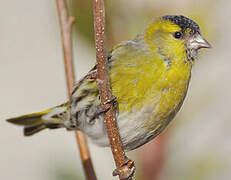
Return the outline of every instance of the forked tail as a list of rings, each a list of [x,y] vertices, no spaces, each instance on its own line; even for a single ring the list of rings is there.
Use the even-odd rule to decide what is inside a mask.
[[[48,110],[36,113],[29,114],[13,118],[7,119],[7,121],[16,125],[23,126],[24,128],[24,135],[26,136],[30,136],[42,130],[47,128],[49,129],[53,129],[63,127],[63,123],[66,117],[66,104],[61,104],[63,105],[57,106]]]

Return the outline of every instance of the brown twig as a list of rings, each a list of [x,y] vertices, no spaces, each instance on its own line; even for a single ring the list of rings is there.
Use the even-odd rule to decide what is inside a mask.
[[[74,22],[74,18],[68,16],[67,8],[65,2],[65,0],[56,0],[56,5],[57,3],[59,22],[61,31],[64,60],[66,78],[66,82],[68,91],[68,96],[70,97],[74,86],[75,80],[74,70],[73,65],[72,42],[72,25]],[[81,132],[80,131],[76,131],[75,133],[80,152],[80,154],[85,173],[86,178],[89,180],[96,180],[96,176],[93,167],[91,159],[87,142],[85,135]]]
[[[132,161],[128,161],[125,155],[120,137],[118,130],[116,118],[112,100],[113,98],[110,87],[109,76],[109,70],[106,57],[105,49],[105,15],[104,4],[103,0],[93,0],[94,8],[94,18],[95,40],[96,51],[97,69],[97,80],[101,101],[101,105],[104,110],[109,109],[104,115],[105,123],[112,151],[114,158],[116,164],[117,170],[114,171],[113,175],[119,175],[120,179],[127,179],[127,178],[131,179],[134,171],[134,167],[132,170],[129,166],[134,166],[134,163]]]

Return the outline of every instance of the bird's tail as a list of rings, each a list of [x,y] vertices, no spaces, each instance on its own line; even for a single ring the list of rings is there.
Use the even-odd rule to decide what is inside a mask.
[[[63,122],[65,121],[66,117],[67,108],[66,104],[61,104],[63,105],[57,106],[55,107],[45,111],[29,114],[13,118],[7,119],[7,121],[16,125],[23,126],[24,128],[24,135],[26,136],[30,136],[42,130],[47,128],[49,129],[53,129],[63,127]]]

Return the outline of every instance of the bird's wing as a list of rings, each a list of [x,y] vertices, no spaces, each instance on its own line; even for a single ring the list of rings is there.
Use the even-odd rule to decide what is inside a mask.
[[[132,98],[132,102],[134,101],[141,96],[137,90],[137,85],[136,81],[141,79],[140,74],[143,74],[142,69],[139,70],[140,64],[145,64],[145,59],[147,55],[145,54],[143,46],[139,42],[131,41],[127,41],[121,43],[113,48],[112,50],[108,52],[107,57],[109,68],[109,72],[111,84],[112,91],[113,95],[117,97],[117,99],[124,104],[127,104]],[[76,108],[70,108],[76,111],[81,111],[89,108],[92,104],[96,105],[100,105],[99,97],[99,93],[96,81],[97,65],[95,65],[89,72],[89,73],[80,80],[75,87],[73,91],[70,103],[70,106]],[[137,93],[137,97],[133,96]],[[141,88],[145,90],[145,88]],[[150,67],[149,65],[146,66]]]

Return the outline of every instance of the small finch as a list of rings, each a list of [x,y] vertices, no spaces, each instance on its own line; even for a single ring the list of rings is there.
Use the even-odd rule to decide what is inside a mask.
[[[109,73],[112,93],[116,98],[115,103],[117,122],[123,146],[126,151],[132,150],[146,143],[154,138],[164,130],[169,123],[175,116],[181,107],[185,98],[190,80],[191,74],[191,70],[200,48],[209,48],[212,46],[202,37],[199,25],[187,17],[180,15],[168,15],[156,18],[139,34],[132,40],[124,42],[114,47],[108,54]],[[7,121],[24,127],[24,136],[30,136],[44,129],[65,128],[69,130],[78,130],[82,131],[95,143],[100,146],[109,146],[109,142],[104,123],[103,111],[100,104],[100,98],[97,86],[96,79],[92,78],[97,72],[96,65],[89,73],[78,82],[72,93],[70,100],[63,104],[38,113],[34,113],[9,119]]]

